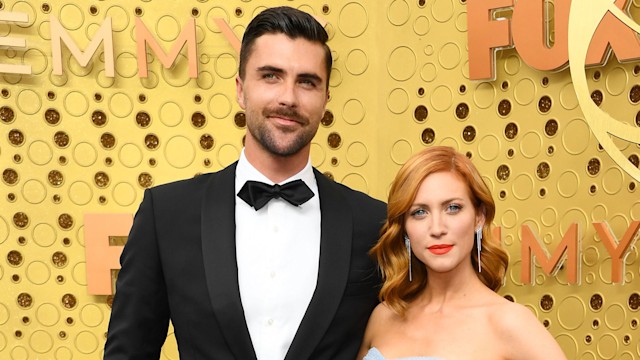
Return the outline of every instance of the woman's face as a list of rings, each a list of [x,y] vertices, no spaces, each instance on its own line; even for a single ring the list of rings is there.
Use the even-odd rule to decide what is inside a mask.
[[[449,272],[461,266],[471,266],[470,253],[474,245],[474,232],[484,224],[484,218],[482,214],[477,214],[467,186],[460,176],[453,172],[445,171],[431,174],[422,181],[415,198],[406,216],[405,229],[411,243],[412,250],[416,257],[427,266],[430,271],[441,272]]]

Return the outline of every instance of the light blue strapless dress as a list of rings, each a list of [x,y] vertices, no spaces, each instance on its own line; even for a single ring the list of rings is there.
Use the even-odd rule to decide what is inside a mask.
[[[380,352],[379,350],[374,347],[370,349],[369,349],[368,353],[364,356],[363,360],[387,360]],[[444,360],[440,358],[430,357],[417,356],[419,357],[409,357],[394,359],[397,360]]]

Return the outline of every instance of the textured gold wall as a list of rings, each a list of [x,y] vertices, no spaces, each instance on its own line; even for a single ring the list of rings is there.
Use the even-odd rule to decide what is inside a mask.
[[[394,174],[412,153],[431,144],[450,145],[469,155],[484,175],[498,202],[495,225],[502,226],[502,239],[512,258],[503,294],[529,307],[555,336],[570,359],[639,359],[640,264],[637,245],[630,249],[621,285],[611,282],[611,258],[595,232],[592,222],[608,221],[615,236],[620,239],[633,221],[640,220],[640,199],[636,181],[615,164],[594,138],[579,106],[568,70],[552,73],[530,69],[514,49],[497,52],[495,80],[482,82],[468,80],[467,21],[465,0],[309,1],[73,1],[0,1],[0,10],[28,13],[28,24],[0,22],[0,36],[26,38],[27,49],[0,49],[0,63],[32,65],[32,75],[0,74],[0,168],[2,172],[0,233],[0,359],[101,359],[110,311],[110,296],[88,296],[82,216],[86,213],[134,213],[146,187],[217,170],[235,160],[241,151],[244,123],[235,100],[234,81],[237,64],[234,51],[212,19],[225,18],[239,38],[249,20],[265,6],[287,4],[327,19],[334,59],[329,109],[312,146],[312,164],[339,181],[383,200]],[[568,285],[566,269],[548,277],[537,266],[533,285],[521,283],[520,226],[529,225],[551,252],[573,222],[581,228],[580,285]],[[592,98],[617,120],[638,127],[640,63],[619,64],[613,56],[604,66],[586,70]],[[199,72],[197,80],[188,77],[185,48],[175,67],[166,70],[152,53],[148,55],[150,77],[138,78],[134,21],[139,16],[167,51],[188,19],[196,18]],[[112,17],[116,75],[105,77],[104,55],[101,49],[85,69],[63,48],[63,75],[53,75],[49,16],[55,16],[79,46],[85,47],[106,17]],[[626,158],[637,167],[640,146],[614,139]],[[174,338],[170,333],[162,358],[178,359]],[[640,3],[633,1],[629,12],[637,19]]]

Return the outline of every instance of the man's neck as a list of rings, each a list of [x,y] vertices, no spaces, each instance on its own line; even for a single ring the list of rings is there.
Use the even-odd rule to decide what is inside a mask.
[[[270,180],[278,184],[303,170],[309,160],[309,145],[297,153],[286,157],[276,155],[265,151],[261,149],[254,149],[250,147],[245,147],[245,156],[247,160],[253,167]]]

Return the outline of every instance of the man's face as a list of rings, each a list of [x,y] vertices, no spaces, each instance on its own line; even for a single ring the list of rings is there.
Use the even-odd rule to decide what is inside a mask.
[[[246,63],[245,78],[236,80],[238,103],[245,112],[248,131],[245,141],[246,147],[280,156],[290,156],[298,153],[302,150],[308,151],[312,139],[316,133],[328,99],[327,80],[324,59],[324,50],[321,44],[308,41],[302,38],[292,39],[283,34],[266,34],[256,39],[252,52]]]

